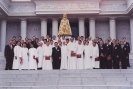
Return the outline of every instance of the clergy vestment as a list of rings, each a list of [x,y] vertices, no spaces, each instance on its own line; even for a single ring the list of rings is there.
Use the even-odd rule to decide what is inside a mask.
[[[77,53],[76,51],[77,56],[76,63],[76,68],[79,69],[83,69],[83,60],[84,62],[83,55],[84,47],[81,43],[80,46],[78,43],[77,48]],[[81,56],[81,58],[79,57],[78,59],[78,56]]]
[[[61,68],[59,69],[68,69],[68,58],[67,60],[68,54],[68,49],[66,45],[63,45],[61,48]]]
[[[69,42],[68,45],[68,69],[76,69],[76,56],[71,56],[71,51],[75,51],[73,52],[76,53],[77,49],[76,43],[74,42]]]
[[[19,57],[23,58],[22,59],[21,69],[28,69],[29,65],[28,62],[29,64],[28,59],[28,48],[21,48],[20,55]]]
[[[37,49],[37,54],[36,55],[38,58],[38,63],[37,67],[40,68],[42,68],[43,61],[44,55],[43,47],[39,46]]]
[[[45,46],[44,49],[44,54],[43,65],[42,70],[52,70],[53,69],[52,66],[52,59],[51,59],[52,54],[52,50],[51,46]],[[46,56],[49,57],[50,57],[49,61],[48,59],[47,61]]]
[[[94,46],[96,47],[92,46],[92,68],[99,68],[100,66],[99,67],[100,62],[99,61],[95,61],[95,58],[99,57],[99,51],[98,46]]]
[[[84,69],[92,69],[92,58],[89,57],[92,56],[92,45],[88,44],[90,45],[85,45],[84,48],[84,54],[85,52],[84,61]]]
[[[29,69],[32,69],[37,70],[37,64],[36,59],[34,59],[36,55],[36,51],[37,52],[36,48],[30,48],[29,51]]]
[[[20,62],[20,56],[19,58],[21,47],[17,45],[17,46],[14,47],[14,54],[13,67],[12,69],[20,69],[20,65],[21,67]],[[16,57],[16,58],[15,59],[15,57]]]

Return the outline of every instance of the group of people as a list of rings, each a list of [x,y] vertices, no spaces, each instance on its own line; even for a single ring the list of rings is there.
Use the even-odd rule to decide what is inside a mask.
[[[32,40],[27,38],[26,37],[24,41],[20,35],[17,40],[15,36],[10,40],[8,45],[5,46],[5,50],[4,54],[6,61],[6,66],[5,70],[46,70],[59,69],[63,70],[74,69],[98,69],[96,68],[105,69],[113,69],[111,68],[117,69],[121,68],[123,69],[127,69],[127,67],[130,67],[129,61],[130,45],[127,41],[126,43],[126,38],[124,37],[123,36],[122,41],[119,42],[119,40],[113,39],[113,41],[110,37],[104,42],[101,38],[97,37],[93,40],[90,36],[85,38],[82,36],[78,36],[77,40],[72,36],[66,36],[68,37],[58,35],[57,37],[53,35],[52,39],[48,34],[45,39],[43,35],[40,40],[34,36],[33,35]]]

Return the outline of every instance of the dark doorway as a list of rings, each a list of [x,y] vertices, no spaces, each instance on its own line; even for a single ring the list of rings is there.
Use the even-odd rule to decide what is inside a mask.
[[[78,22],[70,22],[71,32],[72,30],[72,36],[73,34],[76,40],[77,38],[79,35],[79,33]]]
[[[85,39],[87,36],[88,38],[90,34],[89,29],[89,22],[86,18],[85,23]]]

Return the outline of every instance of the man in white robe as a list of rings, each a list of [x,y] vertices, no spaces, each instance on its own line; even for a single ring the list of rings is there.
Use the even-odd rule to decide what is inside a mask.
[[[78,42],[77,49],[77,53],[76,51],[77,56],[76,63],[77,69],[83,69],[83,56],[84,46],[82,45],[82,41],[80,39]]]
[[[45,48],[47,41],[47,39],[44,39],[42,47],[43,47],[43,50]]]
[[[13,67],[12,69],[17,70],[19,69],[20,71],[21,67],[20,62],[20,56],[19,58],[21,48],[20,45],[21,44],[18,40],[17,44],[18,45],[14,47],[14,54]]]
[[[66,41],[65,36],[62,36],[61,41],[62,43]]]
[[[56,36],[55,35],[52,37],[53,43],[57,42]]]
[[[39,70],[42,69],[43,60],[44,54],[42,45],[44,44],[41,42],[39,42],[39,47],[37,49],[37,55],[36,56],[38,61],[38,65],[37,66]]]
[[[71,36],[70,41],[68,44],[68,69],[76,69],[76,55],[77,47],[75,41],[74,43],[74,38],[72,37]]]
[[[20,61],[21,67],[22,70],[27,70],[29,65],[28,64],[28,48],[27,48],[25,43],[24,43],[22,48],[21,49],[20,54],[19,58],[20,56],[21,63]]]
[[[33,44],[30,44],[31,49],[30,47],[29,51],[28,55],[29,53],[29,69],[32,70],[37,70],[37,65],[36,56],[36,52],[37,52],[36,48],[33,47]]]
[[[96,61],[96,57],[98,60],[99,54],[99,50],[97,46],[96,45],[96,41],[93,41],[92,52],[92,67],[95,68],[99,68],[99,66],[100,62],[98,61]]]
[[[42,70],[52,70],[53,69],[52,64],[52,58],[51,60],[52,53],[52,49],[50,45],[50,42],[47,42],[46,46],[44,48],[44,54],[43,65]]]
[[[87,40],[86,43],[84,47],[84,52],[85,56],[84,57],[84,69],[92,69],[92,47]]]
[[[55,47],[54,44],[53,40],[51,40],[50,43],[51,48]]]
[[[63,69],[68,69],[68,49],[66,43],[67,42],[63,42],[63,44],[61,48],[61,65],[60,69],[62,70]]]

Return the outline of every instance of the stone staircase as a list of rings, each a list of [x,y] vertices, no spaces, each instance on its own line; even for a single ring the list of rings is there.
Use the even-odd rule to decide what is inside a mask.
[[[123,70],[121,69],[118,70],[112,69],[111,70],[105,69],[83,70],[51,70],[47,71],[39,70],[36,71],[32,70],[23,70],[19,71],[19,70],[6,71],[4,70],[5,66],[5,61],[3,56],[0,56],[0,89],[133,89],[133,59],[131,54],[130,57],[130,61],[131,67],[128,69]],[[1,52],[0,54],[3,55]]]
[[[0,73],[0,89],[133,89],[133,70],[129,69],[125,70],[113,70],[115,69],[110,70],[104,69],[106,70],[95,69],[93,70],[60,70],[42,71],[35,71],[30,70],[26,71],[27,70],[21,71],[7,71],[1,70]]]

